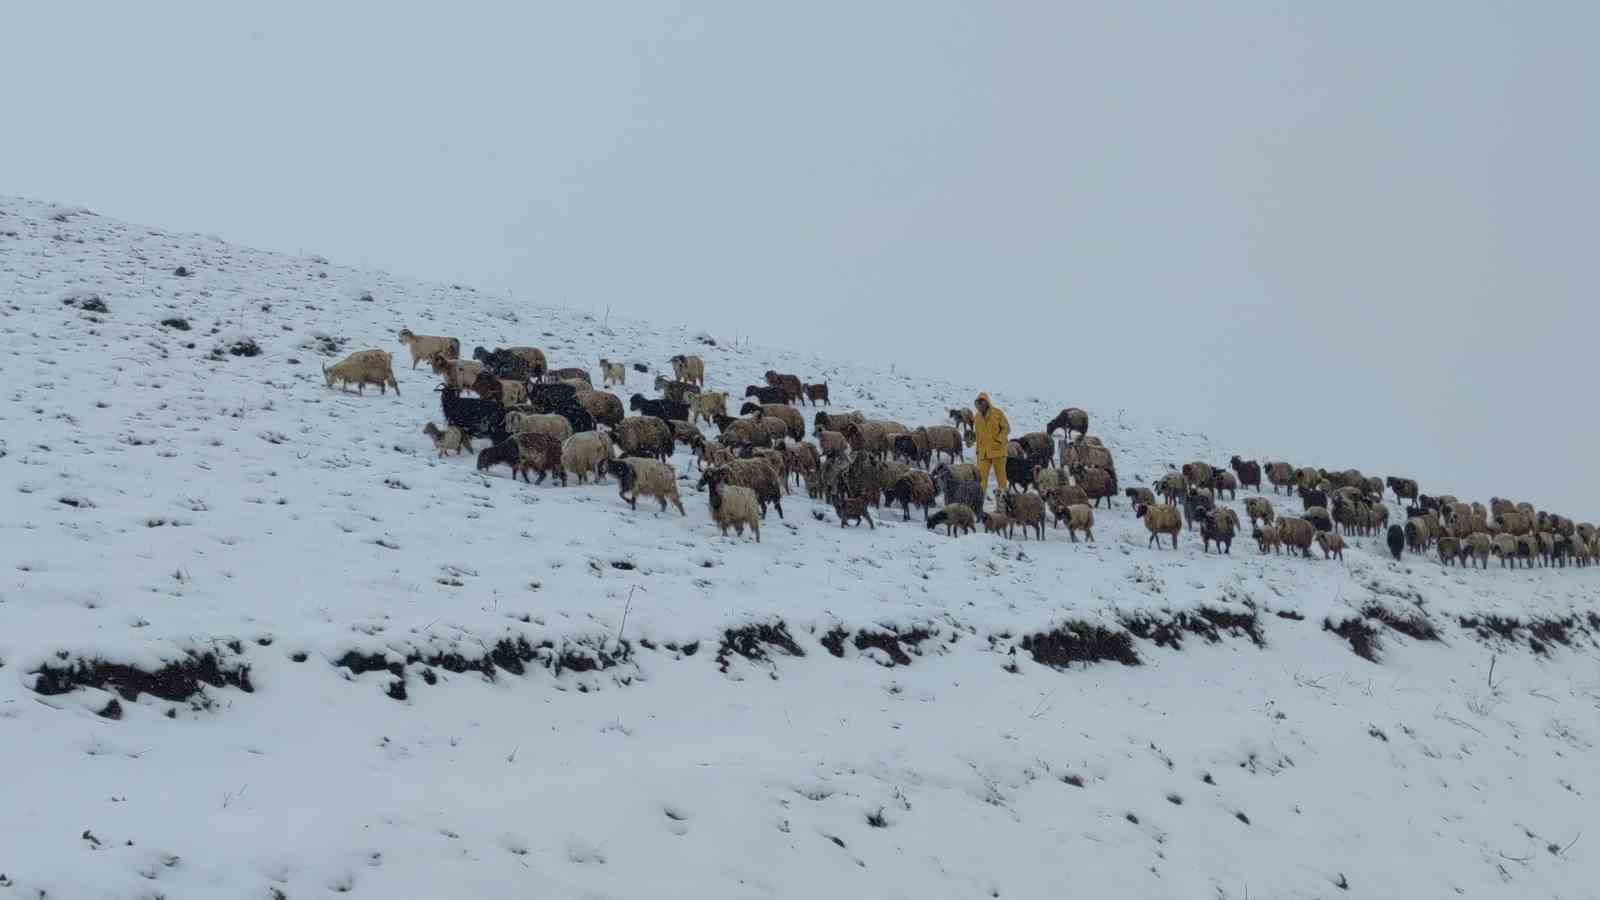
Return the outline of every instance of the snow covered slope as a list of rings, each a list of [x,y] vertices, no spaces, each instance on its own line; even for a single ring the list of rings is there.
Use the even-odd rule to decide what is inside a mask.
[[[713,387],[739,392],[769,367],[832,383],[835,405],[929,424],[985,386],[907,379],[871,365],[696,340],[699,332],[619,321],[111,221],[80,210],[0,199],[0,340],[7,386],[0,408],[0,572],[1,897],[743,897],[1308,897],[1596,896],[1600,834],[1589,834],[1600,784],[1599,569],[1459,571],[1413,556],[1396,565],[1372,539],[1355,540],[1345,563],[1259,556],[1247,540],[1219,558],[1186,534],[1179,550],[1152,550],[1125,501],[1098,518],[1095,544],[945,538],[885,510],[875,530],[846,529],[798,493],[767,521],[761,544],[719,537],[692,479],[682,484],[689,517],[626,508],[613,486],[535,487],[477,474],[470,458],[438,459],[420,427],[441,418],[432,375],[407,369],[398,329],[546,348],[553,364],[595,367],[599,355],[646,364],[623,392],[643,391],[675,352],[701,352]],[[996,396],[1019,431],[1037,428],[1065,404],[1087,407],[1130,485],[1186,458],[1224,459],[1237,448],[1097,407],[1091,381],[1038,386],[1038,397]],[[402,396],[326,389],[319,365],[366,346],[395,352]]]

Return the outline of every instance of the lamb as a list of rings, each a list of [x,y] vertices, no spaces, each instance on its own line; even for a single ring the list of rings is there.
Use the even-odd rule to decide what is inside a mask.
[[[1252,535],[1257,542],[1261,554],[1265,555],[1269,552],[1276,554],[1281,554],[1283,544],[1278,523],[1266,523],[1253,529]]]
[[[1071,471],[1074,480],[1092,500],[1095,507],[1099,506],[1100,500],[1105,499],[1108,508],[1114,507],[1114,499],[1118,492],[1117,480],[1114,470],[1108,470],[1097,467],[1087,467],[1081,466]]]
[[[1158,545],[1161,534],[1171,535],[1173,550],[1177,548],[1179,533],[1183,525],[1178,508],[1167,504],[1151,505],[1141,504],[1135,508],[1136,517],[1143,519],[1151,537],[1147,543],[1147,549],[1152,545]]]
[[[697,386],[688,382],[673,380],[658,375],[654,382],[655,389],[661,394],[662,398],[677,403],[693,404],[691,398],[700,394]]]
[[[1148,505],[1155,505],[1155,494],[1150,488],[1144,487],[1131,487],[1124,490],[1124,494],[1130,501],[1130,505],[1136,507],[1141,504]]]
[[[709,504],[713,520],[725,538],[730,527],[742,538],[746,525],[750,528],[756,542],[760,543],[761,510],[755,492],[748,488],[731,483],[731,473],[723,467],[712,467],[702,476],[701,483],[709,486]]]
[[[697,424],[700,420],[715,421],[717,416],[727,416],[727,392],[710,392],[696,395],[693,402],[689,404],[692,416],[690,422]]]
[[[1280,489],[1292,486],[1295,479],[1295,468],[1287,462],[1269,462],[1266,467],[1266,473],[1268,480],[1273,486],[1275,495]]]
[[[1213,509],[1201,519],[1201,532],[1203,540],[1203,552],[1209,552],[1209,545],[1215,541],[1222,553],[1231,553],[1231,544],[1239,528],[1238,516],[1230,509],[1223,506]]]
[[[431,438],[440,458],[444,457],[447,453],[453,451],[458,455],[472,449],[470,437],[457,426],[448,426],[442,430],[434,423],[428,422],[421,431]]]
[[[408,328],[402,328],[398,334],[399,342],[409,348],[412,356],[412,365],[413,371],[420,361],[438,356],[451,360],[460,358],[460,342],[457,338],[415,334]]]
[[[1230,467],[1234,472],[1240,486],[1247,488],[1253,487],[1259,494],[1261,489],[1262,479],[1261,481],[1262,472],[1261,465],[1253,460],[1244,460],[1235,454],[1230,460]]]
[[[1325,560],[1337,558],[1342,562],[1345,543],[1343,537],[1334,532],[1323,530],[1316,533],[1315,540],[1324,553]]]
[[[704,361],[698,356],[680,354],[672,357],[669,361],[672,366],[675,379],[679,381],[690,382],[703,387],[705,382]]]
[[[628,502],[631,508],[637,510],[637,499],[642,494],[656,498],[660,504],[660,512],[666,512],[669,503],[679,511],[681,516],[686,516],[679,494],[676,475],[671,466],[653,459],[628,456],[621,459],[607,460],[604,464],[619,482],[619,497]]]
[[[447,423],[460,428],[470,437],[485,437],[496,443],[502,442],[510,436],[505,427],[505,411],[497,401],[479,398],[462,398],[457,389],[449,386],[440,386],[441,408]]]
[[[826,382],[802,385],[805,397],[812,405],[826,405],[830,404],[829,387]]]
[[[912,505],[923,509],[925,521],[938,494],[937,488],[932,479],[926,472],[912,471],[897,477],[889,488],[883,494],[884,501],[891,506],[897,504],[901,506],[903,513],[903,521],[909,521],[909,510]]]
[[[603,387],[609,387],[613,385],[625,385],[627,374],[627,366],[625,362],[613,362],[604,357],[600,357],[599,362],[602,375]]]
[[[787,391],[783,388],[754,385],[747,385],[744,394],[744,398],[754,398],[761,404],[781,404],[786,402],[788,395]]]
[[[533,414],[513,411],[506,414],[505,427],[512,434],[527,432],[545,434],[560,443],[573,435],[573,427],[565,417],[554,414]]]
[[[1071,506],[1082,505],[1088,506],[1089,497],[1080,486],[1062,484],[1043,495],[1053,515],[1053,526],[1057,527],[1070,517]]]
[[[1094,515],[1093,508],[1085,504],[1074,504],[1066,508],[1069,536],[1073,542],[1077,542],[1076,532],[1083,531],[1088,542],[1093,544],[1094,538],[1092,531],[1094,523]]]
[[[666,420],[650,416],[636,416],[623,419],[611,433],[611,437],[624,457],[634,457],[654,459],[664,463],[671,458],[676,442],[672,429]]]
[[[867,523],[870,529],[875,530],[875,526],[868,511],[868,499],[864,497],[841,497],[834,497],[833,505],[840,524],[841,529],[847,527],[849,523],[853,521],[858,525],[863,521]]]
[[[1405,523],[1404,530],[1408,549],[1415,553],[1421,554],[1426,551],[1431,542],[1430,532],[1425,519],[1414,518]]]
[[[380,393],[386,393],[387,387],[393,387],[398,397],[400,393],[397,380],[392,370],[392,355],[382,350],[355,351],[330,369],[325,363],[322,367],[327,387],[332,388],[336,381],[341,382],[340,390],[346,390],[348,384],[355,383],[359,394],[364,394],[365,384],[377,384],[380,388]]]
[[[1059,429],[1063,429],[1069,439],[1073,431],[1078,432],[1081,437],[1087,435],[1089,424],[1088,413],[1082,409],[1069,407],[1063,410],[1055,417],[1048,422],[1044,433],[1052,435]]]
[[[795,375],[779,373],[769,369],[764,375],[765,380],[768,386],[778,388],[784,391],[788,402],[801,401],[804,397],[804,386],[800,379]]]
[[[1245,510],[1251,524],[1255,526],[1259,520],[1269,524],[1274,521],[1275,515],[1271,502],[1263,497],[1250,497],[1245,500]]]
[[[604,480],[605,470],[602,464],[613,457],[612,443],[609,434],[591,431],[576,433],[562,444],[561,462],[565,471],[577,475],[580,484],[586,484],[591,472],[595,475],[597,483]]]
[[[1009,537],[1011,533],[1011,523],[1004,513],[991,511],[984,513],[982,517],[985,534],[1002,535]]]
[[[964,458],[965,449],[959,431],[954,427],[946,425],[933,425],[916,429],[925,435],[932,461],[936,462],[941,455],[948,456],[951,463]]]
[[[1029,492],[1018,494],[1007,493],[1002,497],[1003,508],[1008,518],[1014,526],[1020,526],[1025,538],[1030,529],[1034,531],[1038,540],[1044,540],[1044,528],[1045,506],[1043,499],[1036,493]]]
[[[1214,472],[1213,481],[1214,493],[1219,494],[1225,491],[1228,495],[1228,499],[1235,499],[1239,485],[1239,481],[1233,473],[1218,470]]]
[[[1317,529],[1307,520],[1295,517],[1282,517],[1277,524],[1279,536],[1284,546],[1291,552],[1299,550],[1303,558],[1311,558],[1310,549]]]
[[[687,404],[664,399],[660,400],[649,399],[637,393],[630,397],[629,404],[629,409],[640,414],[668,420],[689,420],[689,408]]]
[[[950,503],[927,519],[926,528],[932,531],[943,524],[947,528],[947,536],[955,537],[959,534],[976,533],[976,517],[972,508],[962,503]]]
[[[1406,542],[1405,529],[1398,525],[1391,525],[1387,531],[1386,541],[1391,554],[1396,561],[1400,561]]]
[[[537,348],[527,347],[498,348],[491,352],[480,346],[475,348],[473,358],[481,363],[484,368],[500,378],[511,380],[524,381],[540,379],[546,374],[547,364],[543,351]]]
[[[731,484],[749,488],[755,493],[761,516],[764,520],[769,503],[775,508],[780,518],[784,516],[781,503],[783,489],[781,476],[767,461],[756,459],[740,459],[706,469],[698,486],[702,487],[712,483],[712,472],[719,472]]]
[[[446,358],[440,354],[436,354],[430,358],[430,367],[433,373],[440,376],[445,383],[461,389],[472,389],[479,374],[484,370],[480,362]]]
[[[585,410],[595,422],[614,428],[623,421],[626,415],[621,399],[614,394],[602,391],[587,391],[579,390],[575,398],[577,404]]]

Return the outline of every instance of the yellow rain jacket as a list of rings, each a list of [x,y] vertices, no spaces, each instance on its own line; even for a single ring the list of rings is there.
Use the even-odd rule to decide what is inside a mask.
[[[991,403],[987,414],[980,414],[974,411],[974,428],[976,435],[976,452],[978,459],[1002,460],[1006,456],[1010,430],[1009,422],[1003,411]]]

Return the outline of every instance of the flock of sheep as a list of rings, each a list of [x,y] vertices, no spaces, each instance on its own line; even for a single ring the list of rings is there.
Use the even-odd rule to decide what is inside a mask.
[[[707,391],[704,360],[686,353],[670,359],[674,377],[656,376],[654,399],[635,392],[626,402],[603,388],[627,383],[629,365],[601,358],[602,389],[595,390],[587,368],[550,368],[544,353],[534,347],[478,348],[463,361],[459,339],[399,332],[414,368],[425,361],[438,376],[443,427],[430,422],[424,428],[441,456],[469,451],[477,438],[491,442],[476,457],[480,472],[502,464],[530,483],[616,479],[621,497],[634,509],[641,494],[686,515],[670,459],[679,445],[696,455],[712,518],[723,534],[750,531],[756,542],[769,507],[783,517],[782,500],[795,484],[834,508],[841,527],[863,523],[875,529],[870,510],[898,506],[907,521],[912,507],[921,508],[928,530],[943,527],[950,537],[976,531],[1043,540],[1045,523],[1067,526],[1070,539],[1094,541],[1095,509],[1125,495],[1149,531],[1150,546],[1169,536],[1175,549],[1184,530],[1199,531],[1203,549],[1228,553],[1242,530],[1239,514],[1219,501],[1254,488],[1242,505],[1261,553],[1310,553],[1315,544],[1327,558],[1342,559],[1346,537],[1383,533],[1392,556],[1436,551],[1442,563],[1487,567],[1492,556],[1504,567],[1586,565],[1600,558],[1600,534],[1594,526],[1496,497],[1488,506],[1421,494],[1414,480],[1232,458],[1226,467],[1197,460],[1164,472],[1151,486],[1120,487],[1113,453],[1090,432],[1087,412],[1069,407],[1038,430],[1011,440],[1005,465],[1008,488],[987,512],[976,466],[963,461],[973,439],[971,411],[952,408],[948,421],[916,428],[855,412],[818,409],[809,425],[797,405],[829,405],[829,387],[775,371],[766,372],[764,384],[746,386],[738,417],[729,415],[729,393]],[[365,349],[323,370],[328,385],[399,389],[389,352]],[[1295,495],[1302,505],[1299,515],[1282,515],[1262,492],[1264,475],[1274,494]],[[1390,525],[1385,489],[1405,504],[1406,523]],[[719,436],[708,441],[699,423],[711,422]]]

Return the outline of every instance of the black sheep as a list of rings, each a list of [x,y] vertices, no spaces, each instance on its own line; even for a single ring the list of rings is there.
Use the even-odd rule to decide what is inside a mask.
[[[630,398],[629,405],[630,410],[646,416],[654,416],[668,421],[679,420],[687,420],[689,416],[689,410],[687,404],[674,402],[669,400],[653,400],[636,393]]]
[[[1303,504],[1303,509],[1308,510],[1313,507],[1322,507],[1326,508],[1328,505],[1328,499],[1325,492],[1317,489],[1302,489],[1298,492]]]
[[[1233,456],[1230,461],[1230,466],[1234,472],[1241,488],[1249,488],[1253,487],[1259,492],[1261,488],[1262,480],[1261,465],[1255,460],[1244,460],[1237,456]]]
[[[1019,492],[1035,484],[1035,465],[1030,460],[1007,456],[1005,460],[1005,469],[1008,488]]]
[[[544,374],[533,363],[521,356],[503,348],[490,351],[480,346],[474,349],[473,358],[482,363],[485,369],[499,378],[517,381],[526,381],[539,378]]]
[[[924,468],[928,467],[931,455],[925,445],[919,448],[918,443],[913,436],[906,434],[898,434],[893,437],[893,452],[897,455],[912,463],[919,464]]]
[[[1183,512],[1186,528],[1193,528],[1196,522],[1203,520],[1210,515],[1214,508],[1214,499],[1196,488],[1190,488],[1183,500]]]
[[[535,383],[527,386],[528,401],[538,413],[556,413],[557,407],[570,406],[577,406],[576,395],[578,390],[572,385],[556,383]]]
[[[505,414],[503,407],[497,401],[478,398],[463,398],[454,386],[442,386],[437,389],[441,394],[441,408],[448,424],[460,428],[471,437],[485,437],[497,444],[506,440],[509,436],[504,424]]]
[[[590,432],[596,430],[596,425],[592,415],[575,400],[555,404],[548,412],[554,414],[562,416],[570,423],[575,433],[582,432]]]
[[[745,398],[755,397],[761,404],[784,404],[788,402],[789,396],[787,390],[781,387],[772,387],[749,385],[744,394]]]
[[[1391,525],[1387,531],[1387,544],[1390,551],[1395,560],[1400,560],[1406,543],[1405,529],[1399,525]]]

